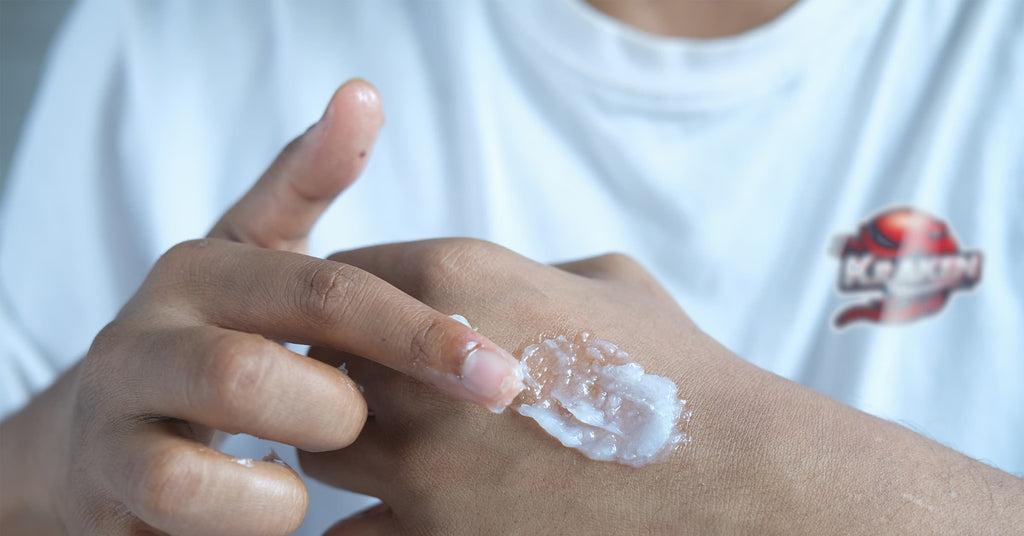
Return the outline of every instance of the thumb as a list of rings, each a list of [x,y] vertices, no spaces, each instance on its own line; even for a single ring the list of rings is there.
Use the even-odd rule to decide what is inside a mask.
[[[383,122],[383,115],[379,95],[374,87],[366,81],[355,79],[347,82],[334,93],[321,119],[304,133],[289,143],[254,186],[225,214],[209,233],[210,237],[229,239],[268,248],[304,252],[311,228],[337,195],[356,180],[361,172]]]

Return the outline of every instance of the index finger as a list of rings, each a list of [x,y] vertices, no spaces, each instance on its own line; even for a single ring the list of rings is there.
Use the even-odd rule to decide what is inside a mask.
[[[205,322],[236,330],[260,334],[280,340],[327,347],[362,356],[500,413],[523,388],[518,360],[479,333],[424,304],[372,274],[346,264],[284,251],[274,251],[222,240],[206,239],[176,245],[161,261],[160,268],[171,273],[174,289]]]

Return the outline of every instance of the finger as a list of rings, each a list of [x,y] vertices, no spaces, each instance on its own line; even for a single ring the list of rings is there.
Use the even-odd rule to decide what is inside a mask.
[[[344,371],[347,377],[362,387],[365,381],[373,382],[385,375],[407,377],[397,373],[393,370],[378,363],[352,354],[323,347],[311,347],[308,352],[309,357]],[[357,370],[358,376],[353,372]]]
[[[523,388],[518,361],[487,338],[427,306],[371,274],[348,265],[287,252],[266,250],[224,241],[206,240],[181,244],[163,257],[156,272],[161,285],[195,310],[200,323],[209,323],[240,331],[262,334],[275,339],[327,347],[363,356],[458,396],[501,412]]]
[[[351,380],[360,386],[368,408],[368,414],[372,416],[372,422],[386,430],[406,430],[413,423],[430,421],[432,415],[443,414],[455,414],[452,400],[426,385],[372,361],[350,354],[338,353],[320,348],[312,348],[309,355],[335,362],[342,362]]]
[[[146,424],[131,432],[123,447],[102,459],[108,485],[116,497],[147,525],[170,534],[209,535],[281,535],[293,533],[303,521],[308,504],[307,492],[299,476],[287,466],[273,462],[237,460],[182,437],[172,421]]]
[[[306,450],[321,451],[345,447],[355,439],[366,420],[366,404],[356,385],[338,369],[292,352],[283,346],[261,336],[209,326],[195,328],[179,328],[147,336],[146,346],[133,353],[139,357],[129,362],[127,373],[133,396],[138,397],[140,407],[154,414],[170,416],[231,433],[244,433],[293,445]]]
[[[573,322],[568,315],[558,319],[519,315],[515,322],[508,312],[557,302],[559,297],[553,292],[566,288],[566,280],[573,277],[495,244],[474,239],[448,238],[378,245],[332,254],[329,259],[345,263],[371,273],[428,305],[446,313],[459,313],[476,329],[514,349],[530,341],[529,334],[558,329]]]
[[[304,474],[327,485],[370,496],[387,499],[391,498],[390,486],[387,480],[395,477],[395,469],[391,452],[393,446],[383,435],[382,428],[371,419],[366,425],[356,440],[348,447],[334,451],[314,453],[302,450],[298,451],[299,464]]]
[[[321,119],[286,147],[256,184],[229,210],[210,232],[210,237],[230,239],[273,249],[304,251],[308,233],[318,218],[336,196],[356,179],[361,172],[383,122],[381,102],[376,89],[366,81],[356,79],[343,84],[333,95]]]
[[[325,532],[323,536],[388,536],[397,535],[402,533],[392,512],[388,506],[382,503],[354,515],[334,525]]]

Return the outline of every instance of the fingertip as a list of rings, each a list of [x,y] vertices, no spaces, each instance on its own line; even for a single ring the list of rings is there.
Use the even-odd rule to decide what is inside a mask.
[[[373,84],[362,78],[355,78],[348,81],[339,88],[339,91],[346,94],[350,94],[355,101],[369,110],[378,111],[382,110],[380,94],[378,90]]]
[[[123,447],[122,456],[113,456],[109,463],[127,466],[112,488],[117,496],[135,515],[149,526],[170,534],[291,534],[301,526],[307,512],[309,503],[308,491],[302,479],[294,470],[275,462],[232,457],[180,436],[170,421],[143,426]]]
[[[308,416],[308,423],[319,432],[294,442],[299,449],[310,452],[324,452],[342,449],[352,444],[359,436],[368,419],[368,406],[358,384],[342,371],[328,365],[314,361],[309,364],[324,371],[324,377],[329,381],[329,387],[319,393],[320,414]]]
[[[285,506],[278,511],[283,514],[280,520],[283,530],[279,533],[286,534],[292,534],[300,528],[308,513],[310,500],[308,489],[301,475],[293,468],[274,454],[268,456],[256,463],[258,466],[269,473],[273,473],[278,480],[291,480],[291,485],[286,486],[282,493],[282,497],[278,500],[280,505]]]
[[[461,378],[463,386],[474,395],[481,398],[484,405],[493,412],[500,413],[507,407],[524,388],[520,363],[512,355],[500,348],[479,347],[469,352],[463,362],[461,369]]]
[[[305,449],[315,452],[341,449],[349,446],[357,439],[368,419],[368,406],[357,384],[339,371],[339,375],[345,376],[345,380],[347,384],[348,394],[345,398],[346,402],[342,416],[336,419],[337,427],[337,433],[335,441],[330,445],[325,445],[321,448]]]
[[[323,199],[333,197],[353,183],[365,167],[383,122],[383,109],[379,93],[373,85],[363,79],[352,79],[336,89],[318,123],[309,132],[312,151],[311,168],[304,174],[296,174],[293,178],[293,183],[306,197]]]
[[[327,120],[332,123],[344,116],[347,120],[358,119],[367,127],[379,127],[383,122],[383,109],[381,97],[376,87],[366,80],[359,78],[355,78],[346,82],[337,88],[331,98],[324,115]]]
[[[445,321],[434,324],[445,329],[435,329],[440,338],[434,343],[429,336],[421,337],[417,347],[434,349],[438,357],[434,360],[422,360],[418,376],[432,385],[460,398],[480,405],[496,413],[500,413],[509,406],[524,388],[521,366],[519,360],[481,334],[450,316]]]

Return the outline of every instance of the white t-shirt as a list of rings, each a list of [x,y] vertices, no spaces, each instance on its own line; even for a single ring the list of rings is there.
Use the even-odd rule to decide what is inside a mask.
[[[380,87],[388,119],[365,175],[327,212],[311,239],[315,255],[380,242],[458,235],[490,239],[541,261],[557,261],[619,250],[634,256],[659,278],[700,326],[743,358],[864,410],[892,420],[1011,472],[1024,473],[1024,71],[1024,1],[801,1],[775,21],[741,36],[705,41],[658,38],[630,29],[575,0],[496,2],[323,2],[322,3],[86,2],[77,6],[55,47],[5,191],[0,232],[0,406],[6,416],[82,356],[97,330],[113,317],[163,251],[176,242],[204,234],[225,209],[250,186],[286,142],[315,120],[338,83],[359,75]],[[871,296],[841,290],[841,284],[868,287],[888,271],[856,272],[866,250],[881,263],[915,260],[884,257],[901,231],[898,214],[874,221],[847,259],[836,257],[838,237],[856,234],[871,217],[902,205],[922,211],[948,224],[964,262],[980,262],[980,280],[940,295],[942,308],[908,322],[832,324],[838,312]],[[306,531],[312,535],[363,502],[316,484]],[[267,447],[243,438],[231,448],[261,456]]]

